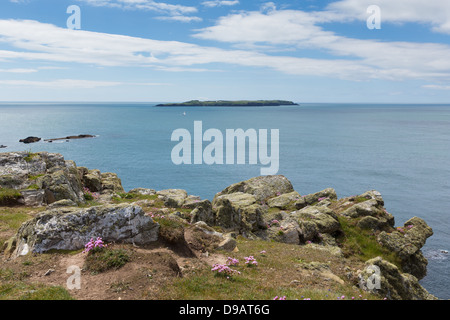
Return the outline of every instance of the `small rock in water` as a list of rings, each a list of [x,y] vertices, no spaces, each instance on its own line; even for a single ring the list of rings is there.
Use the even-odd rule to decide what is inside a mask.
[[[440,250],[441,253],[448,254],[448,251],[446,250]]]

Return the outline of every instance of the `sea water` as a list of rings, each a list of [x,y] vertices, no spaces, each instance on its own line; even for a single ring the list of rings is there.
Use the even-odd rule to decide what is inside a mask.
[[[354,195],[370,190],[378,190],[384,198],[386,209],[394,215],[398,227],[414,216],[422,218],[433,228],[434,234],[422,249],[429,261],[428,275],[420,282],[429,292],[442,299],[450,299],[450,273],[449,254],[444,251],[450,251],[450,105],[301,104],[297,106],[267,107],[155,107],[156,103],[78,103],[70,104],[48,103],[2,103],[0,107],[0,145],[7,145],[0,152],[21,151],[44,151],[60,153],[68,160],[74,160],[77,165],[118,174],[126,191],[138,187],[160,190],[170,188],[184,189],[190,194],[212,200],[215,194],[231,184],[260,175],[260,165],[239,164],[227,165],[174,165],[170,155],[176,143],[170,140],[173,131],[180,128],[194,130],[194,121],[202,121],[203,128],[214,128],[224,132],[228,129],[279,129],[279,174],[285,175],[301,195],[312,193],[331,187],[335,189],[339,197]],[[80,134],[93,134],[97,138],[27,144],[19,143],[19,139],[35,136],[45,139],[58,138]]]

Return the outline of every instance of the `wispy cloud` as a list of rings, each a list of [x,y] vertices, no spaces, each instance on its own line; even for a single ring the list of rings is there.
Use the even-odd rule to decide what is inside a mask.
[[[334,70],[340,69],[344,66],[344,75],[353,74],[355,80],[360,79],[386,79],[391,80],[420,79],[441,79],[450,80],[450,60],[446,57],[450,56],[450,46],[445,44],[429,43],[416,43],[401,41],[380,41],[369,39],[360,39],[343,36],[322,27],[322,23],[338,18],[326,11],[320,12],[308,12],[297,10],[277,10],[273,7],[270,11],[266,10],[236,13],[220,18],[214,26],[204,28],[196,31],[195,37],[202,39],[224,42],[235,45],[252,47],[256,49],[260,47],[265,51],[267,46],[271,46],[273,50],[282,50],[294,49],[298,56],[304,50],[316,50],[334,58],[327,60],[311,59],[314,65],[328,66]],[[307,70],[309,66],[296,67],[301,65],[297,63],[292,66],[292,72],[299,72]],[[362,71],[366,74],[357,74]],[[341,75],[337,77],[347,77]]]
[[[205,1],[201,3],[203,6],[210,7],[230,6],[232,6],[236,5],[240,3],[238,0],[214,0],[210,1]]]
[[[441,90],[450,90],[450,85],[423,85],[422,88],[428,89]]]
[[[139,10],[152,11],[161,14],[166,15],[166,17],[157,17],[160,19],[184,22],[201,21],[202,19],[198,17],[190,16],[189,15],[199,12],[197,8],[193,6],[189,6],[178,4],[172,4],[150,0],[79,0],[89,5],[96,6],[109,7],[130,10]]]
[[[97,81],[78,79],[56,79],[58,80],[44,81],[16,80],[0,80],[0,85],[15,86],[35,87],[42,88],[58,88],[62,89],[66,88],[71,89],[92,89],[102,87],[111,87],[128,85],[139,86],[165,86],[171,84],[163,83],[150,83],[146,82],[142,83],[132,83],[113,81]]]
[[[36,69],[31,69],[19,68],[15,68],[13,69],[0,69],[0,73],[34,73],[39,71]]]
[[[367,8],[371,5],[375,4],[379,6],[381,10],[382,22],[401,23],[405,23],[409,22],[427,24],[430,26],[433,31],[450,34],[450,1],[434,0],[378,0],[339,0],[329,4],[325,12],[331,18],[336,21],[367,20]]]

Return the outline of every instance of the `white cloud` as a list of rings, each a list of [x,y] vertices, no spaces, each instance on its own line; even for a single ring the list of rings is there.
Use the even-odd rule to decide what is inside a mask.
[[[296,10],[272,10],[264,12],[255,11],[236,13],[220,18],[216,25],[198,30],[194,36],[203,39],[212,40],[247,46],[262,47],[269,45],[274,49],[285,50],[290,48],[295,50],[297,55],[301,55],[303,49],[319,50],[328,55],[333,55],[333,63],[327,63],[330,67],[334,66],[341,67],[345,64],[348,75],[353,67],[355,79],[380,79],[401,80],[413,78],[418,79],[443,79],[450,80],[450,46],[445,44],[423,43],[415,43],[396,41],[383,41],[349,38],[324,29],[321,24],[330,13],[314,12],[307,12]],[[366,75],[357,74],[356,70],[365,70]]]
[[[14,69],[0,69],[0,73],[33,73],[39,71],[35,69],[34,69],[16,68]]]
[[[161,20],[171,21],[175,21],[187,23],[194,22],[199,22],[203,20],[202,18],[194,16],[188,16],[177,15],[173,16],[164,16],[156,17],[156,19]]]
[[[430,25],[433,31],[450,34],[450,1],[442,0],[375,0],[341,0],[329,4],[324,13],[331,19],[335,21],[362,20],[366,20],[369,16],[366,11],[369,6],[375,4],[379,6],[381,10],[381,22],[404,23],[410,22],[417,23],[422,23]]]
[[[211,1],[206,1],[202,2],[202,5],[208,7],[213,7],[228,6],[232,6],[236,5],[240,3],[239,0],[213,0]]]
[[[75,88],[88,89],[92,89],[102,87],[111,87],[127,85],[140,86],[165,86],[171,84],[163,83],[132,83],[112,81],[97,81],[78,79],[56,79],[58,80],[44,81],[16,80],[0,80],[0,85],[11,86],[24,86],[28,87],[49,88],[58,88],[62,89],[66,88],[70,89]]]
[[[78,0],[86,3],[93,6],[102,6],[119,8],[123,9],[144,10],[149,11],[153,11],[160,14],[165,14],[169,16],[175,17],[179,17],[191,14],[198,12],[197,8],[192,6],[188,6],[177,4],[176,5],[162,2],[158,2],[151,0]],[[185,22],[185,20],[179,18],[177,19],[166,19],[169,20],[181,21]],[[194,16],[191,21],[199,21]]]
[[[15,86],[37,87],[42,88],[77,88],[90,89],[100,87],[108,87],[121,85],[122,83],[118,82],[102,81],[78,80],[70,79],[58,79],[60,80],[46,81],[41,81],[19,80],[0,80],[0,85]]]
[[[0,20],[0,41],[13,48],[9,50],[0,50],[0,60],[16,63],[23,60],[57,63],[77,63],[102,67],[115,66],[153,68],[157,70],[178,71],[216,71],[224,64],[236,65],[244,67],[269,68],[286,74],[330,77],[357,81],[375,79],[401,80],[410,79],[422,79],[439,82],[450,80],[450,46],[444,44],[396,42],[384,42],[372,40],[362,40],[343,37],[327,31],[316,25],[317,17],[301,11],[287,10],[276,10],[269,12],[244,12],[221,18],[215,26],[199,30],[196,36],[232,43],[255,45],[253,50],[228,50],[212,47],[206,47],[179,41],[164,41],[78,30],[72,30],[30,20]],[[303,48],[321,50],[326,53],[328,58],[311,58],[301,57]],[[295,48],[291,57],[289,50],[277,55],[277,51],[258,51],[259,44],[283,49]]]
[[[442,85],[423,85],[422,88],[438,90],[450,90],[450,86]]]

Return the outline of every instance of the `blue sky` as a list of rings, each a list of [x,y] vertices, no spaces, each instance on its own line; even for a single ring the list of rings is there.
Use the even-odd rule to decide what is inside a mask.
[[[150,102],[231,99],[284,99],[299,102],[407,103],[450,103],[450,1],[434,0],[322,0],[265,1],[259,0],[160,0],[2,0],[0,7],[0,101],[123,101]],[[81,30],[69,30],[67,8],[73,4],[80,8]],[[366,24],[373,12],[366,9],[375,4],[380,10],[381,29],[369,29]]]

